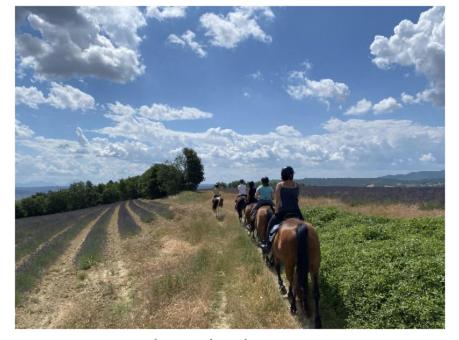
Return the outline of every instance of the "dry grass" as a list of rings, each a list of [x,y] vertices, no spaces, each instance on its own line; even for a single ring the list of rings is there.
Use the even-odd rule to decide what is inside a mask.
[[[374,204],[374,203],[362,205],[352,205],[345,203],[338,199],[326,198],[312,198],[300,197],[300,207],[314,206],[327,207],[336,207],[350,212],[359,213],[367,215],[378,216],[393,218],[406,218],[427,217],[444,216],[445,212],[443,209],[438,209],[426,210],[420,209],[417,205],[397,204]]]

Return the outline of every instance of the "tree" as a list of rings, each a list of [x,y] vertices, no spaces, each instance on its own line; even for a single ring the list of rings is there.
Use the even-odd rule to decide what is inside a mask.
[[[141,184],[141,192],[143,197],[152,198],[157,198],[166,196],[167,192],[160,187],[160,185],[157,174],[162,164],[157,163],[152,166],[142,174],[140,180]]]
[[[167,195],[171,195],[176,194],[182,190],[184,185],[184,177],[182,172],[175,166],[171,164],[161,164],[158,168],[157,174],[156,174],[159,185],[160,190],[166,192]]]
[[[26,211],[23,207],[22,205],[22,201],[16,201],[15,204],[15,218],[19,218],[26,217]]]
[[[176,167],[183,173],[184,181],[184,188],[188,190],[196,190],[199,184],[205,179],[204,174],[204,169],[201,160],[197,154],[193,149],[189,148],[185,148],[182,150],[182,154],[176,157],[175,162]]]
[[[47,213],[51,214],[60,212],[68,210],[68,190],[60,190],[55,192],[49,191],[47,195]]]
[[[103,193],[102,194],[102,202],[103,204],[107,204],[115,202],[120,200],[120,194],[115,185],[107,185],[105,188]]]
[[[21,202],[22,206],[26,213],[26,216],[33,216],[42,215],[46,213],[46,194],[42,193],[38,193],[30,197],[24,198]]]

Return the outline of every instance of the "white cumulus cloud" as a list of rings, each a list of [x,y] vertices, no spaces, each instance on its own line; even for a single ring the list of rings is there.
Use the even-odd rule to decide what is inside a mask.
[[[40,104],[47,104],[59,109],[81,110],[84,111],[95,108],[95,99],[90,95],[74,87],[54,82],[52,82],[48,96],[46,96],[39,90],[35,87],[16,87],[16,105],[23,104],[35,109],[37,109]]]
[[[170,34],[168,37],[167,41],[172,44],[176,44],[179,45],[183,47],[187,46],[197,55],[202,58],[206,56],[207,52],[204,50],[202,45],[196,41],[194,40],[196,36],[194,32],[188,30],[179,37],[178,36],[174,34]]]
[[[392,97],[388,97],[373,105],[373,110],[375,114],[379,114],[391,112],[397,109],[402,107],[403,106],[399,103],[398,103],[396,99]]]
[[[416,97],[421,96],[423,101],[429,101],[437,105],[444,106],[445,82],[445,30],[444,7],[434,7],[421,14],[417,23],[414,23],[409,20],[402,20],[394,29],[394,34],[388,38],[380,35],[375,36],[374,40],[370,46],[370,50],[374,57],[373,62],[376,66],[382,69],[387,69],[392,65],[413,66],[417,73],[425,76],[429,84],[429,88],[414,96]]]
[[[32,85],[32,87],[16,86],[15,91],[16,105],[23,104],[35,109],[37,109],[40,104],[46,103],[46,99],[42,92]]]
[[[337,82],[331,79],[312,80],[308,78],[304,71],[291,71],[288,80],[289,83],[286,89],[287,92],[293,99],[300,100],[304,98],[311,97],[316,98],[328,105],[330,100],[341,102],[345,100],[349,96],[350,92],[348,86],[344,83]]]
[[[202,26],[206,31],[205,35],[209,37],[212,45],[229,49],[235,48],[241,42],[251,38],[266,43],[272,42],[272,37],[263,31],[258,22],[261,18],[273,20],[274,14],[269,7],[238,7],[224,16],[220,14],[210,13],[203,14],[200,18],[200,22]]]
[[[349,108],[344,114],[347,115],[362,115],[370,111],[372,107],[372,102],[364,98],[363,98],[354,105]]]
[[[26,138],[31,137],[34,135],[34,131],[29,127],[21,122],[17,119],[15,119],[15,132],[16,138]]]
[[[23,20],[17,23],[16,46],[16,51],[19,61],[18,73],[25,69],[33,69],[36,79],[59,80],[73,78],[94,77],[111,80],[115,82],[125,83],[134,79],[144,73],[145,67],[142,63],[137,48],[142,39],[138,34],[138,30],[147,24],[144,17],[137,7],[50,7],[44,6],[40,7],[16,7],[16,17]],[[29,26],[34,33],[22,32],[22,26]]]
[[[150,6],[146,8],[146,16],[148,17],[152,17],[160,21],[162,21],[166,19],[177,18],[182,18],[186,16],[186,6]]]
[[[423,154],[419,159],[420,161],[425,162],[435,162],[436,160],[436,158],[431,154],[433,153],[426,153],[428,154]]]

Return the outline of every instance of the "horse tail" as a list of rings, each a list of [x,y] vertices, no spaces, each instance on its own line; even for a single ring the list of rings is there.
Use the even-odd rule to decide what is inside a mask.
[[[306,225],[302,224],[298,224],[296,232],[297,244],[297,282],[298,286],[303,292],[303,294],[307,294],[307,276],[309,269],[309,262],[308,239],[308,231]]]

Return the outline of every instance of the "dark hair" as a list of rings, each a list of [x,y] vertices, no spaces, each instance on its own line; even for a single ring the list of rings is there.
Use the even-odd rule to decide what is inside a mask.
[[[281,171],[281,179],[284,181],[289,180],[293,180],[294,171],[292,167],[290,166],[286,166],[288,167],[284,167]]]
[[[268,186],[269,184],[269,178],[267,177],[263,177],[262,179],[261,177],[261,182],[263,185],[264,186]]]
[[[251,181],[248,183],[250,188],[253,188],[255,184],[253,181]]]
[[[239,182],[240,184],[244,184],[244,180],[242,178]]]
[[[218,188],[219,186],[218,182],[217,184],[214,185],[214,187]]]

